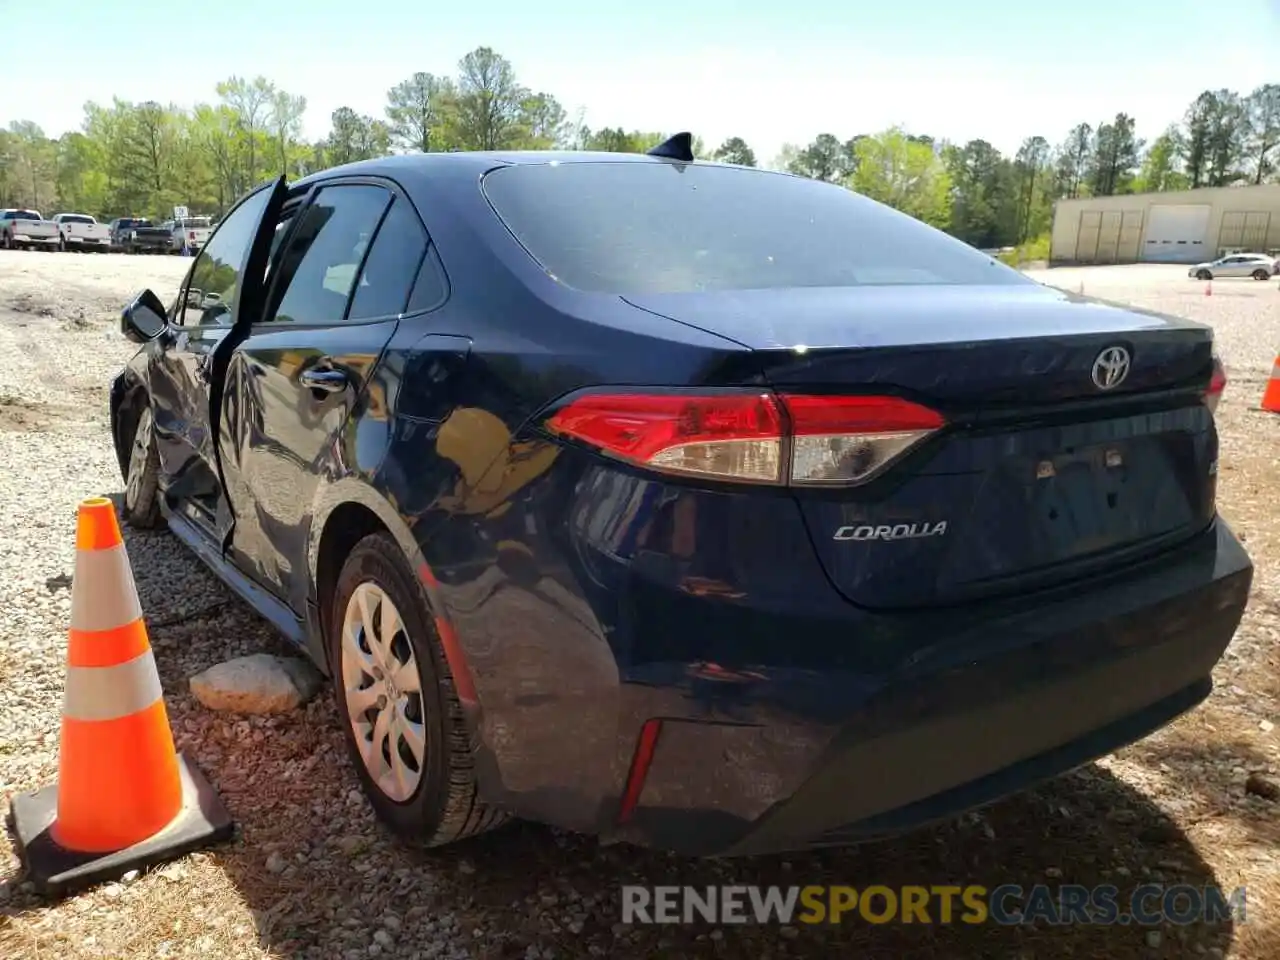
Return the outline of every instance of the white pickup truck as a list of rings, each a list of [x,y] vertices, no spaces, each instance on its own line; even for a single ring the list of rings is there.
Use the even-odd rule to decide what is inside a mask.
[[[171,252],[182,253],[185,247],[193,255],[199,252],[204,246],[212,232],[212,222],[210,217],[187,217],[166,222],[165,226],[169,226],[171,230]]]
[[[110,231],[107,225],[99,223],[90,215],[74,213],[59,213],[52,218],[52,222],[58,225],[61,237],[60,247],[64,250],[72,250],[108,252],[110,248]]]
[[[50,221],[44,220],[39,212],[31,209],[0,209],[0,245],[9,250],[34,247],[53,250],[58,248],[61,236],[58,226]]]

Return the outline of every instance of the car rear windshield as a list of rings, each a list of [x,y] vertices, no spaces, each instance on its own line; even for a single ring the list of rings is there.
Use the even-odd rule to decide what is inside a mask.
[[[872,285],[964,285],[1032,283],[1027,278],[968,245],[907,216],[840,187],[803,178],[732,167],[662,162],[586,162],[511,165],[491,172],[483,179],[484,191],[499,217],[535,260],[558,281],[580,290],[617,293],[673,293],[796,287],[842,287]]]
[[[210,218],[204,217],[197,217],[193,218],[187,218],[179,221],[179,226],[186,229],[197,228],[208,228],[210,225]]]
[[[80,215],[64,215],[62,218],[62,222],[66,223],[89,224],[94,224],[95,222],[91,217]]]
[[[10,213],[10,218],[18,220],[33,220],[38,221],[42,219],[39,213],[27,210],[15,210]]]

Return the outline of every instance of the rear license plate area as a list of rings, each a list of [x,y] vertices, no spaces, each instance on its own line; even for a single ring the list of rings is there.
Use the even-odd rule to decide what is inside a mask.
[[[1128,487],[1130,467],[1125,444],[1113,444],[1092,447],[1035,460],[1030,481],[1032,514],[1046,542],[1042,544],[1056,560],[1112,547],[1118,539],[1136,534]]]

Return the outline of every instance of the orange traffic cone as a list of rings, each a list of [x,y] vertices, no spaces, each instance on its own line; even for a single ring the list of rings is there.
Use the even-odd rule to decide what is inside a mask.
[[[1260,404],[1262,410],[1268,412],[1280,412],[1280,356],[1276,357],[1275,361]]]
[[[158,673],[113,504],[103,497],[83,501],[79,508],[57,785],[12,799],[11,814],[20,853],[34,886],[43,892],[54,893],[116,877],[132,869],[167,860],[232,834],[233,822],[199,771],[176,753]]]

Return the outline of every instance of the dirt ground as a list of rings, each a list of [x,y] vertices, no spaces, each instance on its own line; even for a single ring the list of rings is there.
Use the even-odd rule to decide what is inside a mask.
[[[289,716],[266,720],[212,714],[191,700],[185,678],[220,659],[261,649],[286,653],[268,626],[236,600],[167,534],[126,534],[179,746],[197,758],[240,823],[236,841],[142,876],[47,905],[23,886],[9,837],[0,838],[0,958],[411,958],[742,957],[982,957],[1036,960],[1205,956],[1271,960],[1280,955],[1280,802],[1257,794],[1280,782],[1280,594],[1277,581],[1280,419],[1255,410],[1280,341],[1280,290],[1274,282],[1218,281],[1209,295],[1179,267],[1118,267],[1035,272],[1035,279],[1069,289],[1212,323],[1231,379],[1221,408],[1220,509],[1245,540],[1257,567],[1252,602],[1207,703],[1158,734],[1057,781],[944,825],[893,841],[823,854],[714,863],[688,861],[522,824],[428,856],[401,849],[373,820],[342,749],[338,719],[326,695]],[[9,796],[54,782],[76,503],[85,496],[117,493],[121,486],[106,430],[106,383],[133,349],[118,333],[118,309],[133,291],[149,284],[168,303],[188,262],[178,258],[0,253],[0,785],[6,809]],[[1114,883],[1123,892],[1145,882],[1248,889],[1245,923],[1136,926],[871,925],[861,921],[824,930],[749,926],[628,927],[618,922],[620,884],[1082,884]]]

